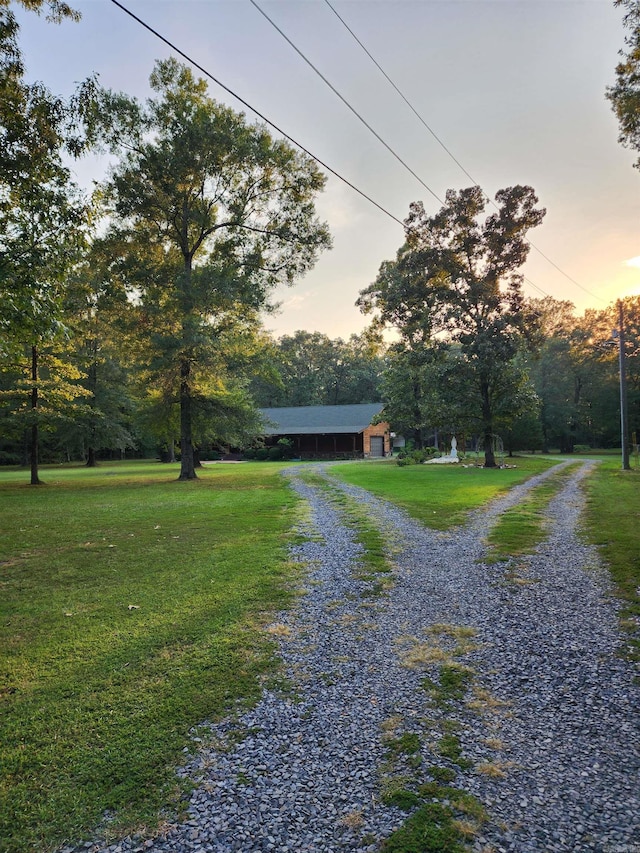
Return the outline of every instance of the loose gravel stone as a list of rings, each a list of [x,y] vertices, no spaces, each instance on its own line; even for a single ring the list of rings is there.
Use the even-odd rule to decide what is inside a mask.
[[[290,472],[291,484],[309,504],[316,533],[291,554],[306,567],[306,588],[295,609],[277,616],[280,655],[293,692],[265,690],[259,704],[236,720],[206,725],[225,750],[202,746],[179,774],[196,780],[186,821],[147,841],[143,849],[161,853],[214,853],[372,851],[406,819],[405,813],[380,801],[380,773],[388,754],[382,725],[421,735],[422,768],[412,768],[416,778],[429,779],[423,768],[434,765],[456,770],[454,785],[477,796],[491,816],[469,849],[491,849],[507,853],[640,850],[640,739],[638,735],[639,690],[632,665],[617,654],[621,639],[610,584],[594,550],[579,540],[575,529],[584,502],[579,483],[592,462],[583,464],[549,506],[549,538],[529,557],[499,565],[483,564],[483,537],[490,524],[551,473],[538,475],[475,515],[465,527],[444,533],[428,530],[392,506],[355,487],[335,484],[364,507],[393,544],[394,585],[384,596],[371,597],[371,584],[356,577],[361,548],[326,495]],[[421,682],[438,670],[427,654],[437,647],[474,671],[475,693],[442,709],[435,708]],[[436,745],[453,720],[466,764],[442,757]],[[143,848],[141,839],[127,838],[112,846],[92,844],[93,853],[130,853]],[[465,646],[442,626],[473,629],[475,636]]]

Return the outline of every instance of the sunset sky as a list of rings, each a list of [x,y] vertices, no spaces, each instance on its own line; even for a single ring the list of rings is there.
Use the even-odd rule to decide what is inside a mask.
[[[580,313],[587,308],[602,308],[617,297],[640,292],[640,172],[632,167],[635,154],[619,146],[617,122],[605,97],[623,44],[622,14],[611,2],[548,0],[331,0],[333,6],[464,169],[493,197],[498,189],[520,183],[532,185],[547,213],[543,226],[530,233],[531,240],[561,271],[532,249],[525,271],[527,296],[541,296],[541,292],[572,301]],[[421,199],[432,214],[441,205],[370,133],[248,0],[123,0],[123,4],[399,219],[406,218],[410,202]],[[438,197],[473,183],[411,112],[324,0],[256,0],[269,16]],[[335,246],[296,287],[281,291],[282,311],[265,322],[276,335],[303,329],[344,337],[363,328],[367,320],[354,305],[360,291],[374,280],[381,261],[392,258],[404,239],[401,227],[332,176],[317,206],[331,228]],[[153,60],[171,55],[172,51],[108,0],[75,0],[83,21],[56,26],[20,10],[21,38],[29,78],[42,80],[56,94],[70,94],[76,82],[95,72],[103,86],[146,98]],[[94,158],[73,166],[83,186],[103,177],[107,160]],[[253,116],[212,82],[211,96]]]

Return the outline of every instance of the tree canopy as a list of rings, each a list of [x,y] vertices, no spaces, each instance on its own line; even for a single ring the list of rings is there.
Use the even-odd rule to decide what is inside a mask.
[[[619,141],[625,146],[640,152],[640,6],[636,0],[616,0],[616,5],[625,8],[624,24],[627,30],[625,38],[625,50],[621,51],[622,59],[616,67],[616,82],[606,90],[606,94],[618,119],[620,132]],[[640,156],[634,165],[640,169]]]
[[[326,181],[313,162],[283,141],[274,140],[262,126],[248,124],[243,116],[209,98],[205,81],[195,78],[188,68],[172,59],[158,62],[150,78],[155,97],[143,104],[123,94],[101,91],[93,115],[92,128],[120,158],[104,191],[112,221],[110,237],[129,291],[140,301],[163,358],[176,366],[181,415],[181,480],[195,477],[193,446],[193,417],[198,398],[205,392],[198,371],[220,368],[220,338],[269,307],[269,295],[278,283],[290,284],[313,265],[320,251],[330,246],[328,230],[315,215],[314,199]]]
[[[38,452],[39,430],[47,404],[55,409],[54,400],[67,404],[77,395],[67,380],[78,377],[73,369],[53,353],[47,355],[49,377],[44,384],[41,368],[42,351],[64,336],[63,295],[66,277],[78,259],[83,245],[86,222],[86,207],[62,159],[63,150],[77,155],[85,144],[84,134],[77,134],[76,122],[78,110],[84,107],[91,96],[92,83],[82,85],[70,103],[53,96],[43,85],[25,83],[22,56],[17,43],[18,24],[6,1],[0,4],[0,297],[3,307],[0,323],[0,353],[5,357],[5,368],[14,381],[3,388],[3,398],[11,400],[11,411],[31,432],[31,483],[38,484]],[[49,2],[48,6],[54,19],[73,14],[65,3]],[[36,0],[25,0],[23,6],[38,11],[45,4]]]
[[[479,187],[447,192],[445,205],[433,217],[427,214],[421,202],[412,204],[405,224],[406,240],[394,263],[385,262],[376,281],[360,295],[359,303],[363,311],[375,313],[379,323],[393,325],[399,333],[405,355],[416,370],[455,356],[455,368],[450,378],[463,378],[457,386],[474,390],[465,396],[464,414],[467,428],[474,421],[476,431],[481,435],[487,468],[495,465],[493,442],[496,417],[504,421],[519,414],[525,398],[519,390],[525,381],[522,366],[516,358],[521,349],[532,342],[536,319],[528,309],[522,293],[522,276],[518,271],[528,255],[527,230],[541,223],[545,210],[536,207],[538,200],[530,186],[515,186],[496,193],[496,212],[486,215],[487,199]],[[447,401],[445,387],[441,388],[442,409],[453,421],[460,418],[459,394]]]

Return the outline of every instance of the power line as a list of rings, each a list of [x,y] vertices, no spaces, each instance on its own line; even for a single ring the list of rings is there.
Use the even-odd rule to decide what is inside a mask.
[[[592,297],[608,305],[605,300],[590,291],[574,279],[562,269],[529,239],[525,238],[531,247],[547,261],[551,265],[566,278],[576,286]]]
[[[340,21],[353,38],[417,118],[448,155],[471,181],[475,186],[479,187],[492,205],[498,210],[497,206],[489,195],[456,157],[430,126],[380,64],[338,12],[329,0],[325,0],[326,4]],[[606,301],[583,286],[568,274],[532,242],[529,238],[525,237],[526,242],[560,273],[572,283],[589,295],[602,302]],[[541,292],[546,293],[527,278],[528,283]]]
[[[397,153],[363,117],[295,44],[273,20],[259,5],[256,0],[249,0],[252,4],[297,53],[359,120],[392,155],[440,204],[446,203],[426,183]]]
[[[110,1],[157,38],[186,60],[268,125],[321,166],[403,228],[405,223],[313,153],[221,81],[184,51],[117,0]],[[442,201],[410,168],[409,170],[431,193],[441,203]],[[524,277],[529,284],[545,296],[550,296],[529,279]],[[254,3],[259,11],[263,11]]]
[[[541,288],[528,278],[525,276],[523,276],[523,280],[541,294],[547,297],[551,297],[551,294],[548,293]]]
[[[465,168],[462,164],[429,125],[405,95],[377,61],[374,57],[329,1],[325,0],[325,2],[358,44],[401,98],[436,141],[474,184],[482,189],[479,183]]]
[[[343,176],[327,164],[268,118],[222,82],[167,38],[161,34],[117,0],[111,0],[111,2],[200,71],[263,121],[325,169],[365,199],[398,224],[404,228],[404,222],[398,218]]]
[[[444,205],[445,203],[371,126],[285,33],[259,5],[257,0],[249,0],[252,4],[323,81],[348,108],[383,145],[438,202]],[[480,188],[488,200],[498,209],[495,203],[466,170],[422,118],[369,52],[346,24],[327,0],[325,0],[330,7],[371,59],[424,125],[444,149],[476,186]],[[524,280],[540,293],[546,296],[551,296],[536,285],[529,279],[524,276]]]

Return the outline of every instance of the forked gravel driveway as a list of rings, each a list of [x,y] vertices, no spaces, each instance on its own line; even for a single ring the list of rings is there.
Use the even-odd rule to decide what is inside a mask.
[[[420,737],[422,760],[405,769],[424,782],[432,765],[456,770],[454,785],[476,795],[491,817],[468,846],[474,851],[597,851],[601,853],[640,853],[640,693],[632,665],[620,657],[616,604],[595,551],[580,540],[575,530],[584,501],[580,483],[591,463],[582,463],[549,507],[549,537],[533,556],[507,565],[482,563],[486,527],[549,474],[538,475],[474,516],[466,526],[442,533],[426,529],[399,510],[357,488],[340,485],[383,530],[394,567],[393,585],[381,595],[372,595],[372,583],[356,578],[360,547],[325,492],[304,482],[294,468],[288,475],[294,488],[309,502],[310,518],[304,542],[295,548],[294,557],[305,564],[304,589],[296,607],[273,625],[291,687],[270,685],[257,707],[234,721],[210,726],[223,749],[202,749],[182,773],[198,777],[187,821],[150,840],[130,839],[92,849],[117,853],[146,850],[179,853],[371,851],[407,818],[405,813],[380,801],[380,781],[399,768],[389,765],[386,738],[412,732]],[[444,710],[421,687],[425,675],[436,676],[438,654],[452,653],[455,644],[457,660],[474,672],[474,690]],[[443,734],[453,727],[462,747],[464,770],[440,754]]]

